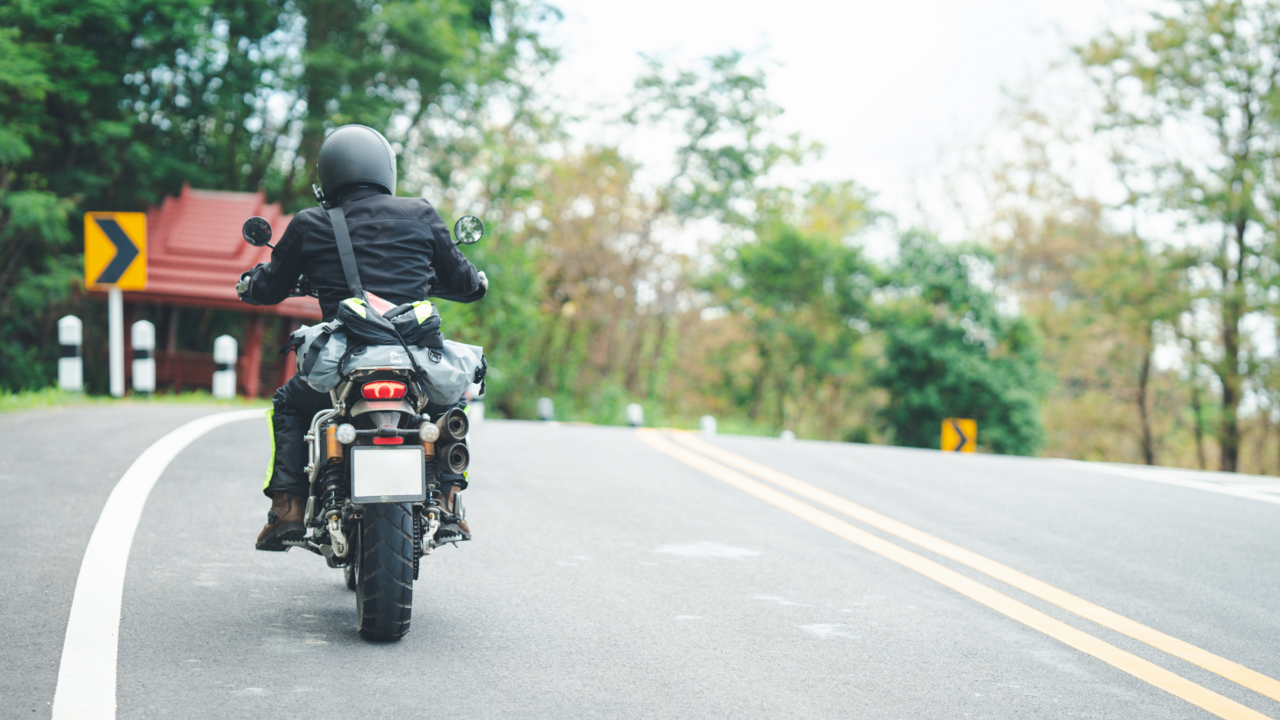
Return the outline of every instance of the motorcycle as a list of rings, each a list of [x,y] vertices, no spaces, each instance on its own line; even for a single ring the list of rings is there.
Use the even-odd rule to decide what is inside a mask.
[[[367,362],[339,362],[330,394],[333,408],[316,413],[305,436],[310,455],[304,471],[311,485],[303,516],[308,534],[301,540],[285,540],[285,546],[302,548],[325,558],[329,568],[342,569],[347,586],[355,592],[358,633],[370,640],[396,640],[409,631],[414,583],[419,577],[420,561],[438,547],[469,539],[458,523],[466,518],[459,493],[466,488],[465,474],[470,463],[468,415],[454,402],[447,407],[431,402],[433,389],[420,364],[405,356],[423,350],[423,364],[440,363],[440,350],[394,346],[357,349]],[[254,217],[243,223],[243,237],[250,245],[270,247],[271,226],[264,218]],[[464,216],[454,226],[455,243],[470,244],[479,241],[485,228],[475,216]],[[315,296],[304,274],[290,296]],[[480,364],[475,382],[483,382],[483,355]]]

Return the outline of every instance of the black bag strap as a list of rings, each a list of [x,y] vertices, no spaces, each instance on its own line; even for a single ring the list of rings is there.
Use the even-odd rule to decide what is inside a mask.
[[[333,228],[340,259],[349,289],[353,297],[363,300],[368,300],[362,287],[344,212],[340,206],[335,204],[327,209]]]

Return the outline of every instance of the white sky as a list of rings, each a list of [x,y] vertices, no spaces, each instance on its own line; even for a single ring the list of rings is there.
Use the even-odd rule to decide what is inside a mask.
[[[1130,22],[1154,0],[1020,0],[917,0],[836,2],[819,0],[717,2],[710,0],[647,0],[643,2],[552,0],[566,15],[551,37],[564,51],[564,60],[552,79],[554,88],[578,109],[621,107],[641,65],[638,53],[656,54],[686,65],[703,56],[738,49],[761,57],[774,66],[769,75],[770,96],[786,110],[780,125],[826,145],[826,155],[804,172],[809,179],[853,179],[879,193],[879,207],[909,217],[915,204],[912,179],[927,180],[944,156],[978,143],[990,133],[1002,106],[1001,87],[1020,84],[1044,72],[1052,62],[1065,58],[1070,44],[1081,42],[1112,24]],[[643,161],[660,161],[661,149],[623,146]]]

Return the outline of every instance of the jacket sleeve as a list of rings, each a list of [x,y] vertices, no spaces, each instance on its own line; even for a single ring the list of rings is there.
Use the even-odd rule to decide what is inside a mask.
[[[425,215],[424,219],[431,227],[431,236],[433,267],[436,278],[430,293],[433,297],[456,302],[468,303],[478,301],[486,295],[486,289],[481,283],[476,268],[461,252],[453,241],[442,219],[432,206],[424,199]]]
[[[284,234],[273,250],[270,262],[259,266],[254,269],[248,292],[249,298],[254,304],[265,305],[275,305],[287,298],[296,285],[304,267],[304,259],[301,252],[302,236],[306,231],[306,221],[302,212],[292,219]]]

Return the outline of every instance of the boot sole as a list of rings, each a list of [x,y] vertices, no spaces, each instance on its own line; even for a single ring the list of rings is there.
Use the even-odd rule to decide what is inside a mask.
[[[289,550],[288,546],[283,545],[284,541],[299,541],[305,538],[306,530],[305,525],[299,521],[283,525],[266,538],[256,543],[255,548],[261,551],[283,552]]]

